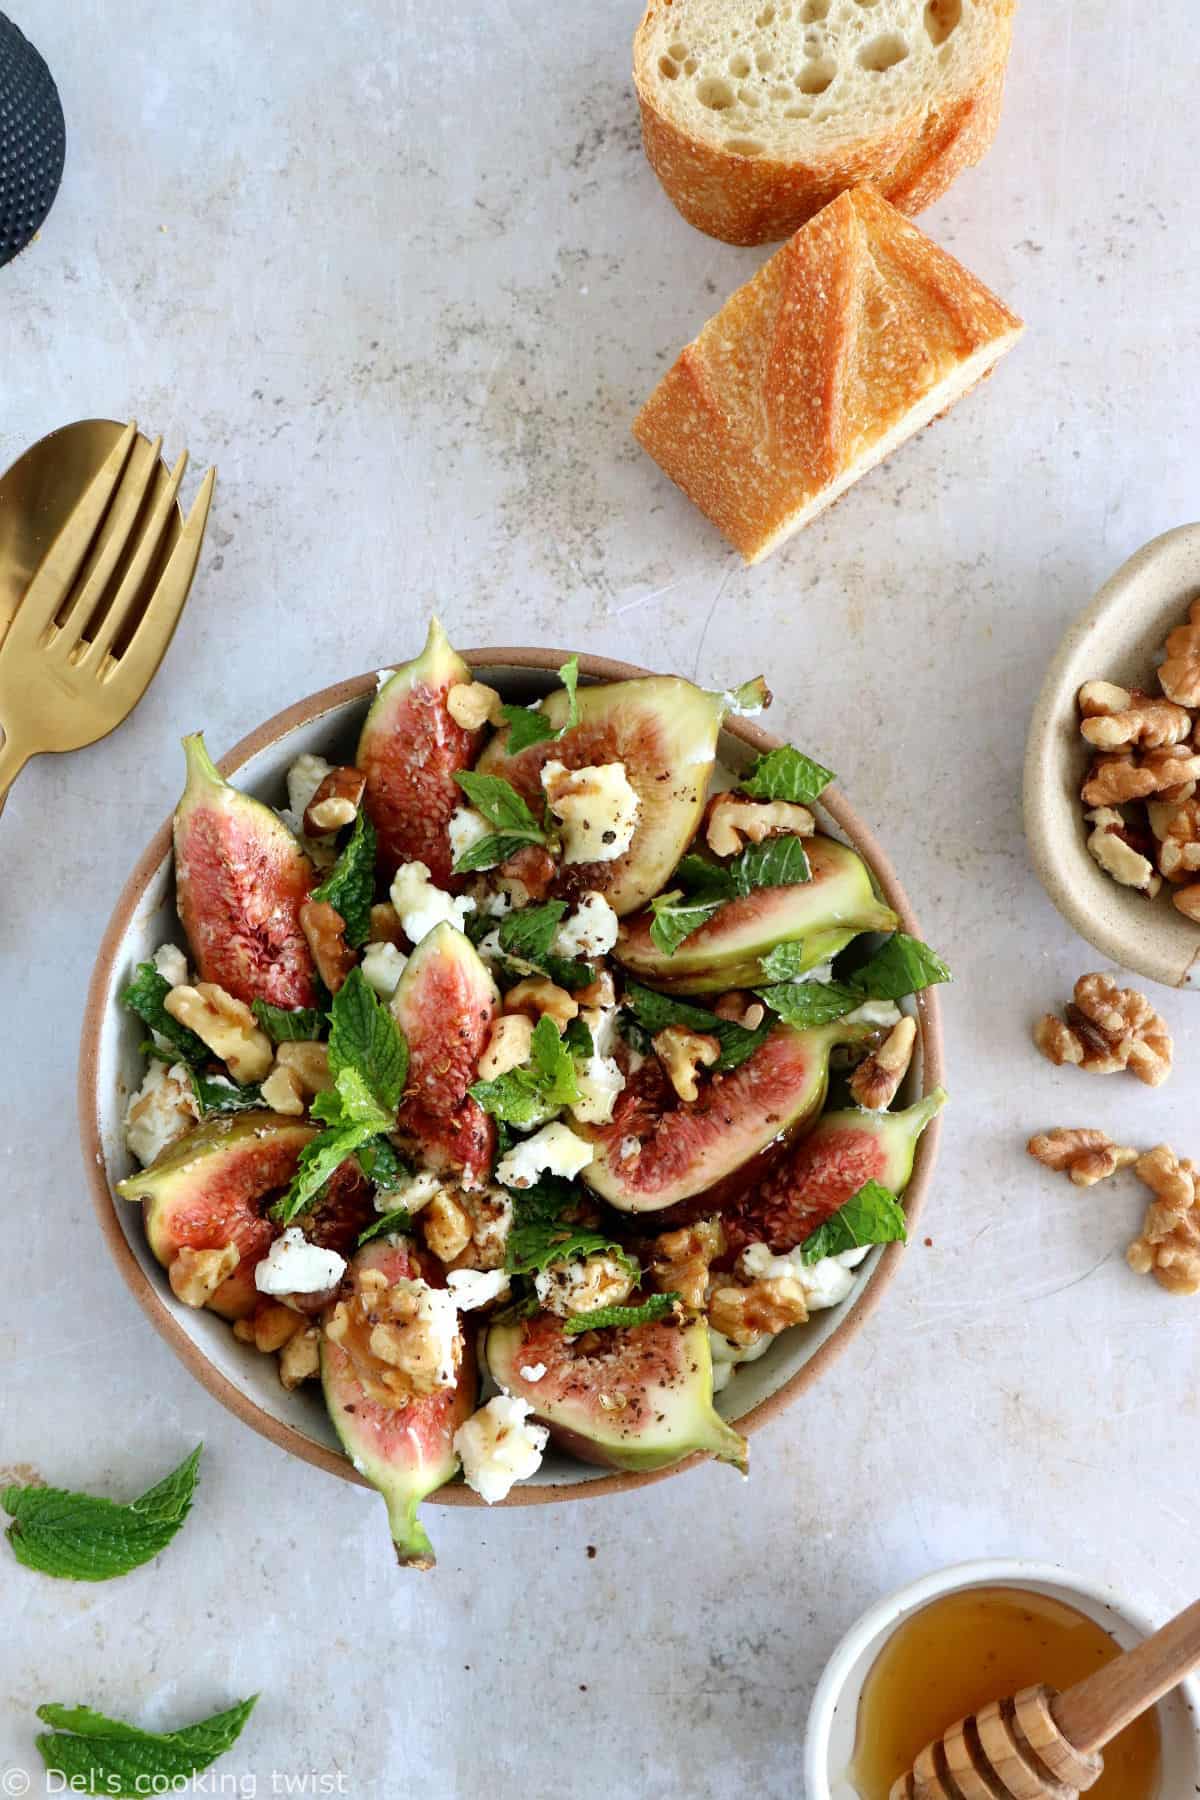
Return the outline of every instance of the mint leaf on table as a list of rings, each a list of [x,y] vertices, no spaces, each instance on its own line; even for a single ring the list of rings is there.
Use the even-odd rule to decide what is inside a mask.
[[[953,980],[949,968],[928,945],[906,933],[897,931],[847,979],[867,999],[896,1000],[930,986]]]
[[[805,1029],[833,1021],[856,1009],[864,1001],[861,992],[837,982],[797,981],[788,980],[755,988],[754,992],[787,1024],[800,1029]]]
[[[788,744],[758,758],[747,775],[738,782],[740,790],[753,798],[765,800],[780,800],[809,805],[816,801],[827,785],[835,778],[834,773]]]
[[[49,1773],[61,1779],[60,1791],[115,1796],[119,1800],[138,1800],[148,1794],[182,1791],[193,1778],[234,1745],[257,1701],[257,1694],[220,1713],[168,1733],[153,1733],[111,1718],[89,1707],[47,1703],[37,1708],[37,1716],[54,1730],[37,1735],[36,1744]]]
[[[765,1023],[752,1030],[718,1018],[704,1008],[681,1001],[627,980],[623,997],[623,1005],[642,1029],[651,1035],[673,1024],[716,1037],[721,1046],[721,1057],[716,1067],[719,1072],[737,1068],[764,1042],[772,1027]]]
[[[325,1015],[317,1008],[302,1008],[290,1009],[277,1007],[256,997],[252,1002],[252,1010],[259,1024],[274,1043],[317,1040],[322,1036],[326,1023]]]
[[[360,1247],[380,1237],[394,1234],[409,1234],[413,1226],[411,1216],[407,1209],[401,1206],[387,1212],[360,1233],[356,1241],[356,1246]]]
[[[355,948],[366,942],[370,927],[370,912],[375,890],[376,864],[376,832],[364,812],[357,815],[350,837],[339,854],[332,870],[323,882],[312,891],[311,899],[332,905],[345,921],[345,940]]]
[[[138,964],[134,979],[121,995],[122,1004],[137,1015],[146,1025],[169,1043],[175,1057],[192,1067],[205,1065],[213,1060],[212,1052],[199,1036],[174,1018],[165,1009],[163,1003],[172,986],[158,971],[151,961]]]
[[[577,656],[572,656],[558,671],[559,677],[568,695],[568,711],[564,724],[556,729],[542,711],[537,708],[506,704],[500,710],[509,728],[509,735],[505,746],[507,754],[516,755],[537,742],[556,741],[578,723],[577,687],[579,670]]]
[[[579,1092],[573,1054],[549,1016],[543,1016],[533,1030],[530,1061],[490,1081],[478,1081],[471,1086],[470,1093],[484,1110],[499,1119],[516,1126],[529,1125],[541,1121],[546,1115],[578,1100]]]
[[[202,1115],[235,1113],[262,1108],[265,1104],[258,1084],[239,1086],[223,1076],[208,1074],[193,1068],[190,1072],[191,1083]]]
[[[195,1486],[202,1446],[198,1446],[175,1470],[135,1501],[122,1505],[104,1498],[47,1487],[9,1486],[0,1492],[0,1506],[14,1518],[6,1533],[16,1558],[26,1566],[57,1578],[99,1582],[124,1575],[156,1557],[170,1542],[188,1515]]]
[[[557,954],[551,948],[559,923],[568,909],[564,901],[548,901],[541,904],[523,907],[506,915],[499,924],[498,937],[501,948],[510,956],[529,963],[542,970],[559,985],[569,989],[587,985],[594,979],[594,971],[586,962]]]
[[[570,1315],[564,1322],[563,1328],[566,1335],[577,1335],[587,1331],[611,1328],[630,1329],[662,1319],[672,1313],[680,1297],[677,1292],[654,1294],[638,1305],[612,1305],[599,1308],[587,1313]]]
[[[864,1184],[848,1201],[826,1220],[802,1243],[801,1252],[803,1264],[811,1265],[825,1258],[870,1245],[907,1240],[905,1214],[895,1194],[879,1182],[872,1180]]]

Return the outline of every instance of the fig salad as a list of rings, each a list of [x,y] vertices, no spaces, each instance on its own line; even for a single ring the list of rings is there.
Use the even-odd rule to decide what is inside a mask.
[[[581,1459],[623,1470],[660,1470],[701,1451],[746,1471],[747,1445],[713,1398],[780,1335],[846,1298],[872,1245],[904,1239],[903,1195],[919,1136],[946,1096],[896,1109],[918,1028],[896,1002],[950,976],[935,952],[900,930],[860,856],[820,829],[812,809],[833,774],[793,746],[773,749],[736,777],[716,764],[722,720],[770,703],[761,679],[722,695],[669,676],[580,686],[575,658],[540,703],[514,706],[473,676],[435,621],[419,658],[381,676],[351,766],[299,756],[277,810],[223,780],[198,735],[184,740],[188,778],[174,818],[175,891],[185,944],[165,944],[137,970],[122,998],[146,1030],[147,1075],[126,1109],[126,1140],[140,1167],[117,1191],[142,1205],[148,1241],[179,1304],[215,1310],[250,1350],[274,1356],[285,1388],[317,1382],[346,1455],[384,1497],[399,1561],[426,1568],[435,1560],[418,1506],[458,1472],[490,1504],[537,1471],[549,1439]]]

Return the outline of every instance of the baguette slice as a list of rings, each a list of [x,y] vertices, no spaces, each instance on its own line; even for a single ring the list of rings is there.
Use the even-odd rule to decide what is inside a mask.
[[[634,69],[646,154],[671,200],[689,222],[713,236],[741,245],[785,238],[844,189],[867,179],[907,214],[921,211],[988,150],[998,124],[1015,0],[650,0],[634,41]]]
[[[634,435],[665,472],[737,547],[747,562],[755,563],[840,496],[857,478],[967,392],[1020,337],[1024,325],[970,273],[866,185],[840,195],[781,247],[703,328],[656,387],[633,424]]]

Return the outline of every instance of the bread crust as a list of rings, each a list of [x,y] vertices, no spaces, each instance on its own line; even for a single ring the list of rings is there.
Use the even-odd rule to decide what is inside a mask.
[[[966,168],[978,162],[989,148],[999,123],[1016,0],[994,0],[996,27],[992,58],[972,87],[938,110],[912,109],[887,129],[843,140],[834,150],[807,159],[744,155],[684,130],[660,108],[652,56],[658,0],[651,0],[635,34],[633,66],[645,153],[669,198],[687,221],[710,236],[738,245],[755,245],[786,238],[843,191],[868,180],[901,211],[914,215],[937,200]]]
[[[634,437],[751,563],[757,561],[800,524],[806,523],[895,445],[952,404],[1021,335],[1022,322],[979,281],[867,185],[840,194],[779,249],[749,282],[737,290],[683,351],[646,402],[633,425]]]

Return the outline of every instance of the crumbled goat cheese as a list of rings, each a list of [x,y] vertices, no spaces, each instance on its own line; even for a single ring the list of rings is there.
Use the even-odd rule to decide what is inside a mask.
[[[331,765],[321,757],[311,753],[304,753],[293,762],[286,775],[289,811],[298,822],[302,822],[304,814],[322,781],[331,771]]]
[[[547,1366],[543,1363],[539,1363],[520,1366],[519,1373],[522,1379],[531,1383],[536,1383],[544,1377],[547,1371]]]
[[[369,942],[364,949],[361,966],[363,977],[371,988],[384,1000],[389,1000],[394,993],[407,962],[406,956],[392,943],[385,941]]]
[[[390,898],[400,918],[402,929],[414,946],[439,924],[449,922],[461,931],[468,913],[474,911],[474,901],[467,896],[453,897],[430,882],[430,870],[423,862],[415,861],[400,866],[391,885]]]
[[[485,916],[496,918],[502,918],[514,909],[512,895],[506,891],[487,892],[482,901],[480,909]]]
[[[553,942],[554,952],[569,958],[592,958],[604,955],[611,951],[617,942],[619,927],[618,917],[604,896],[599,891],[587,891],[580,897],[575,910],[558,927]]]
[[[741,1272],[751,1279],[794,1278],[801,1286],[809,1312],[835,1306],[845,1299],[854,1285],[853,1271],[869,1253],[871,1246],[861,1246],[806,1266],[802,1259],[802,1245],[781,1256],[775,1256],[764,1243],[749,1244],[738,1261]]]
[[[432,1199],[443,1191],[443,1182],[433,1171],[419,1170],[409,1175],[402,1176],[397,1186],[385,1192],[377,1191],[375,1198],[376,1211],[386,1213],[402,1206],[411,1214],[415,1214]]]
[[[170,943],[164,943],[154,953],[152,960],[156,970],[173,988],[188,984],[188,967],[185,955],[178,947]]]
[[[538,1298],[546,1309],[562,1317],[590,1312],[602,1307],[623,1304],[632,1292],[636,1278],[626,1266],[607,1254],[597,1253],[580,1260],[562,1260],[553,1262],[535,1275],[534,1285]]]
[[[593,1146],[579,1137],[560,1121],[546,1125],[528,1138],[514,1145],[500,1161],[495,1170],[495,1179],[503,1186],[520,1189],[532,1186],[541,1172],[548,1172],[571,1179],[593,1160],[594,1152]]]
[[[346,1260],[336,1252],[311,1243],[298,1226],[290,1226],[271,1246],[266,1256],[255,1266],[255,1285],[259,1292],[273,1297],[317,1293],[333,1287],[339,1282],[346,1267]]]
[[[794,982],[818,982],[824,984],[832,983],[834,976],[833,961],[826,961],[817,964],[802,974],[793,978]]]
[[[470,1269],[451,1270],[447,1277],[447,1285],[460,1311],[470,1311],[489,1304],[506,1293],[509,1287],[509,1279],[504,1270],[481,1271]]]
[[[576,1066],[576,1075],[580,1098],[569,1107],[573,1117],[580,1123],[606,1123],[612,1120],[616,1100],[625,1087],[625,1077],[616,1061],[611,1057],[594,1054]]]
[[[492,828],[481,814],[469,806],[459,806],[452,814],[448,823],[448,835],[455,863],[473,845],[492,834]]]
[[[890,1027],[898,1023],[901,1016],[900,1010],[893,1002],[884,1000],[870,1000],[845,1016],[844,1023],[861,1023],[878,1027]]]
[[[435,1391],[454,1385],[460,1358],[462,1339],[457,1305],[451,1293],[445,1289],[432,1287],[422,1279],[403,1278],[392,1284],[392,1291],[400,1290],[415,1302],[415,1316],[401,1329],[407,1336],[411,1345],[419,1345],[418,1359],[423,1368],[432,1370],[434,1385],[425,1391]]]
[[[124,1119],[125,1138],[129,1150],[144,1167],[150,1165],[164,1149],[182,1136],[199,1120],[200,1112],[188,1072],[182,1064],[169,1065],[155,1058],[151,1063],[139,1090],[130,1100]]]
[[[720,1392],[726,1387],[735,1370],[740,1364],[756,1360],[765,1354],[775,1340],[773,1335],[766,1335],[753,1345],[739,1346],[709,1326],[708,1332],[713,1371],[713,1393]]]
[[[489,1505],[504,1499],[515,1483],[534,1474],[540,1465],[549,1434],[545,1427],[526,1423],[533,1408],[523,1399],[502,1395],[492,1398],[456,1431],[452,1445],[461,1459],[465,1481]]]
[[[377,693],[382,691],[387,684],[397,672],[394,668],[383,668],[377,671],[376,678],[376,689]]]
[[[613,861],[628,850],[633,837],[640,808],[639,796],[628,780],[624,763],[618,762],[569,770],[559,762],[551,759],[542,766],[541,781],[551,808],[563,825],[563,861],[568,864]]]

